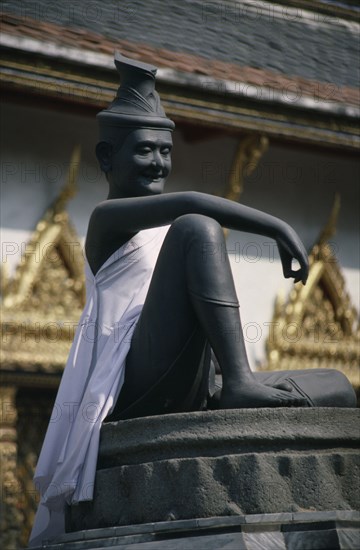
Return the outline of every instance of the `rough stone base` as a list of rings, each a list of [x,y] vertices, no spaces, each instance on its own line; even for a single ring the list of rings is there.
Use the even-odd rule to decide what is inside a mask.
[[[239,516],[247,515],[360,509],[360,456],[358,451],[359,441],[360,411],[356,409],[309,408],[305,409],[252,409],[181,414],[136,419],[109,424],[103,427],[93,502],[84,502],[68,509],[66,528],[68,532],[88,529],[200,518]]]

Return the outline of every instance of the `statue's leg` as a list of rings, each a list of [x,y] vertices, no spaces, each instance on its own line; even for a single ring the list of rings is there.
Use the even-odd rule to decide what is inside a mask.
[[[177,390],[171,382],[171,369],[187,347],[191,358],[193,348],[196,359],[191,368],[198,365],[204,342],[208,340],[217,357],[223,376],[223,388],[219,407],[298,406],[304,405],[305,401],[289,392],[269,387],[257,381],[249,367],[240,323],[239,308],[222,229],[217,222],[204,216],[191,214],[178,218],[170,227],[160,253],[144,307],[134,334],[126,366],[125,383],[118,402],[126,405],[144,395],[163,378],[167,379],[170,401],[176,397],[172,393]]]
[[[332,369],[323,368],[321,369],[306,369],[286,371],[255,372],[255,377],[261,382],[273,386],[284,383],[290,384],[293,388],[294,392],[305,397],[310,406],[325,407],[356,407],[356,395],[354,389],[345,375],[339,371]]]

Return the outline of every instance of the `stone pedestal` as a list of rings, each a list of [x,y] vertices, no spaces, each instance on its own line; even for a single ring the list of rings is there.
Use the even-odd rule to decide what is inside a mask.
[[[360,520],[360,514],[353,511],[340,511],[338,512],[305,512],[223,517],[173,521],[118,527],[113,527],[79,531],[61,536],[53,543],[32,550],[104,550],[108,548],[119,550],[360,550],[360,532],[358,528]]]
[[[143,418],[103,425],[93,501],[69,507],[67,511],[67,533],[53,548],[93,548],[108,546],[144,550],[156,549],[251,548],[355,548],[358,534],[360,500],[359,409],[257,409],[202,412]]]

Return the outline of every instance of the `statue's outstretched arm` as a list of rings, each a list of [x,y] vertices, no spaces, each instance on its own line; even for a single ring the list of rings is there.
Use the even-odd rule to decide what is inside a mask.
[[[305,284],[308,273],[308,263],[307,254],[300,239],[294,230],[285,222],[268,214],[226,199],[192,191],[166,194],[153,196],[107,200],[99,204],[95,209],[91,217],[88,232],[114,241],[118,238],[123,238],[124,234],[132,234],[143,229],[170,224],[177,218],[183,215],[192,213],[204,215],[213,218],[221,225],[227,228],[266,236],[275,240],[278,245],[285,277],[294,277],[296,282],[301,280]],[[300,268],[294,271],[291,266],[293,258],[299,262]]]

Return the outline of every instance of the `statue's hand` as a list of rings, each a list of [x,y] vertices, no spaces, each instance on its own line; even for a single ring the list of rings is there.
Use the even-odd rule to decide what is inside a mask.
[[[294,230],[288,225],[283,232],[276,239],[281,259],[284,277],[287,278],[293,277],[295,283],[301,281],[305,285],[308,275],[309,267],[307,254],[303,244]],[[292,269],[292,260],[297,260],[300,266],[299,269]]]

